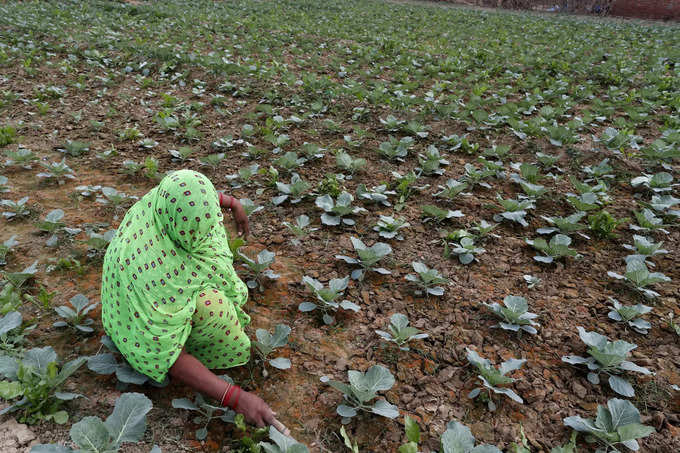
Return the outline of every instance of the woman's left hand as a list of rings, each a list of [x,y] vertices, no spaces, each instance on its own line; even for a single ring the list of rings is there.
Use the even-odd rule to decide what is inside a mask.
[[[236,224],[239,236],[243,236],[245,240],[249,234],[249,228],[248,217],[241,203],[235,198],[219,192],[219,198],[220,206],[231,210]]]
[[[249,224],[248,217],[243,207],[240,202],[236,199],[232,197],[232,212],[237,228],[239,236],[243,236],[244,239],[247,239],[249,232]]]

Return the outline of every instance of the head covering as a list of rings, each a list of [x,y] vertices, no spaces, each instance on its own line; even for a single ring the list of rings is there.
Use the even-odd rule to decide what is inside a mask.
[[[211,288],[221,290],[236,306],[239,319],[244,326],[250,319],[241,309],[247,298],[247,289],[232,267],[233,258],[229,246],[216,190],[210,181],[200,173],[188,170],[181,170],[169,174],[153,189],[129,209],[108,248],[104,259],[102,281],[102,317],[105,330],[133,368],[157,381],[162,381],[179,354],[191,331],[191,319],[196,307],[196,299],[199,292]]]

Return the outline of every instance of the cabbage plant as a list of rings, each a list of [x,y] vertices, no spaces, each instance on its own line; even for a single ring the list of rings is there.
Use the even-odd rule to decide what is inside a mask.
[[[396,218],[389,216],[380,215],[378,222],[373,228],[374,231],[378,232],[379,236],[388,239],[392,239],[403,240],[404,238],[399,231],[400,229],[409,227],[411,224],[402,218]]]
[[[552,234],[558,232],[564,235],[568,235],[572,233],[577,233],[582,237],[589,240],[588,236],[579,232],[588,228],[586,224],[579,222],[584,218],[586,213],[580,211],[565,217],[560,217],[556,216],[552,217],[548,216],[540,216],[552,226],[548,227],[544,227],[537,229],[537,233],[543,235]]]
[[[375,330],[376,333],[386,341],[393,342],[403,351],[409,351],[408,341],[427,338],[429,335],[420,331],[413,327],[409,326],[409,321],[407,316],[400,313],[395,313],[390,317],[389,332],[379,330]]]
[[[399,409],[384,399],[380,399],[371,405],[371,401],[376,398],[379,391],[386,391],[391,389],[395,383],[395,379],[388,369],[380,365],[372,365],[365,373],[354,370],[348,370],[349,384],[333,380],[326,376],[321,377],[321,382],[326,383],[343,393],[343,403],[337,406],[336,412],[342,417],[342,423],[346,424],[361,411],[369,412],[392,419],[399,416]]]
[[[8,413],[16,413],[17,420],[23,423],[34,424],[42,420],[52,420],[56,423],[63,424],[68,420],[68,413],[60,409],[64,401],[69,401],[82,396],[75,393],[65,392],[61,390],[65,381],[86,362],[86,357],[80,357],[64,364],[60,369],[57,363],[57,354],[51,346],[40,348],[34,348],[26,351],[21,359],[5,355],[0,355],[0,377],[4,378],[0,383],[0,397],[9,402],[8,406],[0,411],[0,415]],[[19,397],[18,401],[11,402]]]
[[[647,334],[652,325],[647,321],[638,317],[652,311],[651,307],[642,304],[628,305],[622,305],[617,299],[609,297],[609,299],[612,304],[612,309],[608,314],[609,318],[619,322],[625,322],[635,331],[642,334]]]
[[[10,238],[0,243],[0,266],[3,266],[7,264],[6,258],[13,248],[17,246],[20,243],[16,239],[17,235],[12,235]]]
[[[655,256],[669,253],[668,250],[661,248],[663,245],[663,241],[657,242],[656,243],[652,240],[644,236],[638,235],[633,235],[633,244],[624,244],[623,247],[628,250],[633,251],[634,253],[625,257],[626,264],[627,263],[633,260],[641,260],[646,262],[650,266],[654,267],[654,263],[645,260]]]
[[[529,209],[533,209],[535,206],[532,200],[526,200],[504,199],[499,195],[497,195],[497,200],[502,208],[502,212],[493,216],[495,222],[501,222],[504,220],[512,221],[518,223],[524,227],[528,226],[528,223],[525,218]]]
[[[53,324],[54,327],[65,327],[69,326],[81,332],[87,333],[91,333],[95,330],[90,325],[94,324],[94,320],[85,316],[98,305],[98,302],[90,304],[88,298],[82,294],[77,294],[70,299],[70,302],[73,308],[63,305],[64,306],[55,307],[55,311],[63,320],[58,321]]]
[[[146,429],[146,415],[152,408],[152,402],[145,395],[138,393],[123,393],[116,401],[113,412],[104,422],[97,416],[89,416],[72,425],[70,432],[71,441],[77,446],[77,450],[57,444],[39,444],[32,447],[31,453],[113,453],[119,451],[122,444],[127,443],[139,442],[142,438]],[[154,446],[150,453],[160,453],[160,447]]]
[[[378,186],[374,186],[371,190],[368,190],[364,184],[359,184],[356,191],[357,197],[366,200],[389,207],[391,204],[388,200],[388,196],[396,195],[396,192],[391,190],[387,190],[387,185],[383,184]]]
[[[378,242],[368,248],[360,239],[351,236],[350,240],[359,258],[353,258],[342,255],[336,255],[335,258],[342,260],[349,264],[357,264],[361,266],[361,269],[357,269],[351,272],[352,279],[359,280],[363,280],[367,271],[371,270],[384,275],[391,274],[390,270],[380,267],[376,267],[376,264],[386,256],[392,253],[392,249],[389,244]]]
[[[56,180],[59,185],[64,185],[67,179],[73,180],[76,178],[73,171],[66,163],[65,157],[59,162],[40,163],[45,170],[45,171],[37,174],[36,177],[47,180]]]
[[[450,162],[442,157],[438,149],[433,145],[429,145],[424,154],[418,154],[418,161],[420,166],[418,169],[423,175],[441,175],[445,172],[441,165],[448,165]]]
[[[142,385],[148,382],[152,382],[149,377],[135,370],[128,364],[111,339],[106,334],[100,340],[102,344],[109,352],[99,353],[93,356],[87,357],[87,368],[92,371],[100,375],[110,375],[115,374],[117,381],[118,381],[116,386],[118,390],[124,390],[128,384]],[[167,380],[157,386],[163,386],[167,384]],[[120,355],[120,361],[115,357]]]
[[[356,221],[347,216],[358,214],[364,212],[368,212],[363,207],[353,207],[351,203],[355,200],[350,193],[343,191],[335,200],[328,194],[318,197],[315,202],[316,206],[326,211],[321,215],[321,220],[324,225],[335,226],[343,224],[350,226],[356,225]]]
[[[314,231],[318,231],[318,228],[310,228],[311,223],[309,217],[303,214],[295,218],[295,223],[287,222],[284,221],[283,224],[285,226],[297,237],[290,241],[295,245],[299,247],[300,243],[299,239],[305,236]]]
[[[279,357],[270,360],[269,355],[277,349],[285,346],[288,342],[288,337],[291,331],[290,327],[284,324],[279,324],[275,326],[275,330],[273,334],[265,329],[256,329],[256,336],[257,340],[252,342],[260,358],[263,363],[268,363],[273,367],[279,369],[288,369],[292,366],[289,358]],[[263,376],[266,377],[268,373],[263,368]]]
[[[564,257],[579,257],[578,251],[568,248],[572,241],[570,237],[562,234],[556,234],[551,238],[549,242],[542,238],[538,238],[533,240],[525,239],[525,242],[544,254],[534,256],[534,260],[544,263],[551,263],[556,259]]]
[[[661,172],[653,175],[645,174],[644,173],[640,176],[636,177],[631,180],[631,186],[634,188],[643,187],[656,193],[663,193],[672,191],[674,186],[679,184],[673,184],[673,176],[669,173],[665,172]]]
[[[440,440],[441,448],[441,453],[503,453],[496,446],[485,444],[475,445],[476,441],[469,428],[456,420],[448,422],[446,429]]]
[[[461,181],[452,178],[447,180],[444,186],[439,185],[438,188],[441,190],[432,196],[445,198],[451,200],[455,198],[465,190],[467,189],[469,185],[467,182]]]
[[[262,448],[265,453],[309,453],[308,449],[305,445],[298,442],[294,439],[279,432],[274,426],[270,426],[268,431],[270,440],[274,442],[274,444],[262,441],[258,443],[258,446]]]
[[[478,261],[476,255],[478,255],[486,252],[485,248],[479,247],[475,244],[475,238],[471,236],[465,236],[460,239],[458,243],[452,243],[453,247],[450,247],[448,243],[445,243],[445,250],[444,255],[447,256],[454,254],[458,257],[460,263],[466,265],[474,261]]]
[[[579,356],[563,356],[561,361],[574,365],[586,365],[589,371],[587,377],[588,381],[595,385],[600,383],[600,374],[604,373],[609,376],[608,382],[613,391],[627,397],[634,397],[634,390],[630,383],[619,375],[627,371],[637,372],[647,375],[654,374],[646,368],[641,367],[627,360],[630,353],[637,345],[620,340],[610,342],[607,337],[594,332],[587,332],[584,328],[579,326],[578,328],[580,338],[588,347],[587,351],[591,356],[586,358]]]
[[[200,394],[196,392],[194,402],[187,398],[183,398],[173,399],[171,403],[173,408],[188,410],[197,413],[192,419],[193,424],[202,426],[195,431],[196,440],[203,440],[207,437],[208,431],[207,427],[213,419],[219,419],[224,422],[233,423],[235,419],[236,413],[232,410],[228,408],[213,405],[206,402],[204,397]]]
[[[290,185],[276,181],[276,186],[280,193],[281,194],[271,199],[272,203],[277,206],[288,200],[293,204],[300,202],[304,197],[306,192],[310,189],[311,185],[302,179],[297,173],[292,173]]]
[[[442,276],[440,272],[434,268],[430,268],[423,263],[415,261],[411,263],[415,274],[408,274],[405,278],[406,280],[414,283],[419,288],[416,291],[416,295],[428,295],[443,296],[444,292],[444,288],[438,285],[443,285],[448,284],[448,279]]]
[[[309,302],[302,302],[298,307],[300,311],[305,312],[316,310],[320,310],[322,314],[322,318],[325,324],[329,325],[334,323],[336,318],[331,314],[339,308],[356,312],[361,309],[358,305],[348,300],[337,301],[342,296],[348,285],[349,280],[349,276],[342,278],[331,279],[326,288],[320,281],[308,276],[304,276],[302,282],[313,292],[317,299],[317,303]]]
[[[537,334],[536,326],[541,325],[533,320],[539,316],[528,311],[528,303],[525,297],[508,295],[503,300],[503,306],[497,303],[489,304],[483,304],[495,313],[495,314],[503,320],[493,327],[499,327],[506,330],[510,330],[516,332],[521,335],[522,331],[532,334]]]
[[[497,407],[492,397],[492,392],[496,394],[503,394],[507,396],[518,403],[523,404],[523,399],[512,390],[506,387],[499,387],[502,385],[507,385],[512,383],[516,380],[505,375],[522,367],[526,360],[512,358],[504,362],[497,368],[493,366],[489,360],[480,356],[476,351],[466,348],[467,354],[467,361],[476,367],[479,373],[478,377],[481,381],[487,392],[483,395],[487,402],[487,406],[490,411],[495,411]],[[477,398],[482,392],[483,388],[474,388],[467,396],[472,399]]]
[[[652,299],[658,297],[659,293],[648,288],[651,285],[663,282],[670,282],[672,279],[659,272],[649,272],[644,259],[635,259],[627,262],[626,267],[626,273],[622,275],[612,271],[608,271],[607,275],[613,278],[624,281],[648,298]]]
[[[258,253],[254,260],[243,254],[238,254],[243,261],[243,266],[247,268],[246,285],[251,289],[259,288],[260,292],[264,290],[264,281],[265,277],[271,280],[276,280],[281,276],[269,268],[273,264],[276,254],[265,249]]]
[[[349,171],[350,174],[353,174],[363,169],[367,163],[366,159],[362,158],[353,158],[347,153],[341,150],[336,153],[336,162],[337,166],[344,170]]]
[[[0,207],[6,210],[2,212],[2,216],[9,220],[17,218],[24,217],[30,215],[31,211],[27,204],[29,197],[27,196],[22,198],[15,202],[15,201],[7,199],[3,200],[0,200]]]
[[[402,161],[408,154],[409,149],[413,144],[415,140],[411,137],[405,137],[398,139],[390,136],[388,141],[380,143],[378,151],[381,156],[390,160]]]
[[[421,216],[424,220],[422,221],[425,222],[432,220],[436,222],[436,223],[440,223],[447,219],[456,218],[461,218],[465,215],[459,210],[455,210],[442,209],[436,206],[432,205],[422,205],[421,208]]]
[[[631,230],[644,232],[651,231],[658,231],[665,234],[669,234],[669,231],[663,227],[669,226],[664,223],[662,218],[658,217],[653,211],[647,208],[644,208],[640,211],[633,211],[638,225],[630,224],[629,227]]]
[[[615,398],[608,400],[606,407],[598,404],[596,420],[575,416],[566,417],[563,421],[565,425],[577,431],[585,434],[587,443],[599,443],[605,446],[605,450],[599,449],[598,452],[605,452],[609,451],[618,452],[618,445],[622,445],[631,450],[638,451],[640,447],[637,439],[645,438],[655,432],[655,428],[641,424],[640,412],[630,401]]]

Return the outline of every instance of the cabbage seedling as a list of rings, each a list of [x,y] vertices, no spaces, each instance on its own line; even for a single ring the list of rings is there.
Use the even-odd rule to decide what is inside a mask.
[[[189,156],[194,153],[194,149],[188,146],[184,146],[177,149],[168,150],[174,161],[179,161],[181,164],[188,160]]]
[[[255,260],[252,259],[243,254],[239,255],[244,262],[243,266],[247,268],[247,275],[250,279],[246,281],[246,285],[251,289],[259,288],[260,292],[264,290],[263,281],[265,277],[271,280],[276,280],[281,276],[268,268],[274,261],[275,257],[275,253],[267,250],[263,250],[256,256]]]
[[[395,313],[390,317],[389,333],[381,330],[375,330],[376,333],[386,341],[393,342],[403,351],[409,351],[408,341],[427,338],[429,335],[420,331],[413,327],[409,326],[409,321],[406,315]]]
[[[84,417],[81,421],[71,426],[70,433],[71,441],[77,446],[77,450],[57,444],[39,444],[32,447],[31,453],[80,453],[117,452],[123,443],[139,442],[142,438],[146,429],[146,415],[152,408],[152,402],[145,395],[138,393],[123,393],[116,401],[112,414],[104,421],[95,416]],[[160,453],[160,448],[154,446],[150,453]]]
[[[214,153],[199,158],[199,162],[204,166],[208,166],[215,170],[219,167],[220,163],[225,159],[225,153]]]
[[[0,206],[7,210],[2,212],[3,217],[9,220],[14,218],[25,217],[30,215],[31,211],[27,204],[29,198],[28,196],[20,199],[16,202],[8,199],[0,201]]]
[[[659,272],[649,272],[644,259],[629,260],[626,265],[626,273],[623,275],[610,271],[606,272],[608,276],[624,281],[639,291],[646,297],[652,299],[658,297],[660,294],[648,288],[651,285],[662,282],[670,282],[672,279]]]
[[[444,169],[439,167],[442,165],[447,165],[451,162],[442,158],[438,149],[433,145],[429,145],[425,153],[418,155],[418,161],[420,166],[418,169],[423,175],[441,175],[444,173]]]
[[[373,188],[370,192],[364,184],[359,184],[356,192],[358,197],[372,202],[381,204],[384,206],[391,206],[391,204],[388,200],[388,195],[396,195],[396,191],[387,190],[387,185],[385,184],[373,187]]]
[[[577,233],[582,237],[586,239],[590,238],[586,235],[579,232],[589,227],[579,221],[587,214],[584,212],[577,212],[565,217],[558,217],[540,216],[552,226],[550,227],[544,227],[537,229],[537,234],[546,235],[558,232],[565,235],[568,235],[572,233]]]
[[[19,346],[23,341],[24,334],[20,328],[24,319],[19,311],[10,311],[0,317],[0,350],[14,357],[20,350]]]
[[[494,215],[493,219],[497,222],[501,222],[504,220],[512,221],[518,223],[524,227],[528,226],[528,223],[525,219],[528,209],[533,209],[535,206],[532,200],[526,200],[504,199],[499,195],[496,196],[497,200],[502,207],[503,212]]]
[[[424,264],[420,262],[412,262],[412,266],[416,274],[408,274],[405,279],[416,284],[419,289],[415,292],[417,296],[422,294],[429,295],[442,296],[444,293],[444,288],[436,285],[448,284],[448,280],[441,275],[437,269],[429,268]]]
[[[94,323],[93,319],[86,317],[88,313],[98,305],[98,303],[94,303],[90,304],[88,298],[82,294],[78,294],[71,298],[70,302],[73,308],[64,305],[55,308],[56,313],[65,320],[61,321],[58,321],[53,324],[54,327],[65,327],[69,326],[85,333],[90,333],[95,330],[90,325]]]
[[[297,238],[292,240],[293,244],[297,246],[300,244],[299,239],[300,238],[307,235],[312,232],[318,230],[318,228],[309,228],[310,224],[310,220],[308,216],[303,214],[295,218],[295,224],[288,222],[283,222],[283,225],[287,227]]]
[[[40,163],[45,170],[45,172],[38,173],[36,176],[43,179],[50,180],[55,179],[59,185],[64,185],[67,179],[75,180],[75,176],[72,169],[66,164],[65,158],[64,158],[59,162]]]
[[[258,446],[262,448],[265,453],[309,453],[308,448],[294,439],[279,432],[274,426],[269,426],[269,439],[273,441],[275,445],[262,441],[258,443]]]
[[[351,175],[363,169],[366,164],[366,160],[362,158],[353,158],[347,153],[341,150],[336,153],[336,162],[337,166],[343,170],[349,171]]]
[[[66,140],[65,145],[61,147],[57,147],[57,150],[66,154],[73,157],[78,157],[89,152],[90,148],[89,144],[77,141]]]
[[[474,165],[470,163],[465,163],[464,168],[465,172],[462,178],[463,181],[469,184],[471,189],[476,185],[478,185],[484,188],[491,189],[491,185],[484,181],[486,179],[490,177],[495,175],[496,172],[494,170],[487,168],[481,169],[477,169]]]
[[[539,316],[528,311],[528,305],[527,301],[524,297],[508,295],[503,299],[504,307],[497,303],[489,304],[483,304],[495,313],[495,314],[503,320],[493,327],[499,327],[506,330],[510,330],[517,333],[521,337],[522,331],[532,334],[538,333],[535,327],[541,325],[533,320]]]
[[[637,439],[645,438],[656,431],[653,427],[642,425],[638,409],[630,401],[615,398],[608,400],[606,407],[598,405],[597,412],[597,418],[594,420],[577,416],[566,417],[563,421],[565,425],[575,430],[586,434],[586,442],[598,442],[605,445],[605,450],[597,450],[601,452],[611,451],[618,452],[617,445],[621,444],[631,450],[636,451],[640,449]]]
[[[202,426],[194,432],[197,440],[203,440],[207,437],[208,431],[207,426],[214,418],[229,423],[233,423],[235,419],[236,414],[232,409],[212,405],[207,403],[201,394],[196,393],[194,402],[186,398],[173,399],[171,404],[173,408],[182,409],[193,411],[199,413],[191,420],[196,424]]]
[[[88,246],[88,257],[93,258],[103,255],[108,247],[111,241],[115,236],[117,230],[113,229],[109,230],[102,234],[96,233],[92,231],[88,232],[88,239],[86,242]]]
[[[2,243],[0,243],[0,266],[3,266],[7,264],[6,260],[7,256],[12,250],[16,246],[20,243],[16,239],[17,235],[13,235]]]
[[[421,216],[424,220],[422,221],[425,222],[432,220],[436,222],[436,223],[440,223],[447,219],[456,218],[461,218],[465,216],[460,210],[454,210],[442,209],[436,206],[432,205],[423,205],[421,208]]]
[[[360,239],[351,236],[350,240],[359,258],[357,259],[342,255],[336,255],[335,258],[342,260],[350,264],[359,264],[361,269],[354,270],[351,274],[352,279],[363,281],[366,271],[372,270],[384,275],[391,274],[390,271],[384,268],[375,266],[380,260],[392,252],[392,248],[388,244],[379,242],[370,247],[366,246]]]
[[[468,188],[468,183],[459,181],[455,179],[451,178],[446,182],[444,186],[439,185],[440,192],[435,193],[433,196],[438,197],[442,197],[451,200],[455,198],[464,191],[464,190]]]
[[[602,238],[616,238],[617,236],[614,232],[620,225],[628,221],[628,218],[617,219],[611,215],[608,211],[603,210],[589,216],[588,219],[590,230],[592,231],[598,236]]]
[[[5,272],[4,275],[7,281],[8,281],[17,289],[21,288],[21,286],[29,280],[34,277],[37,272],[37,266],[38,262],[37,260],[21,272]]]
[[[226,175],[225,177],[231,184],[232,188],[239,188],[243,185],[249,183],[254,176],[258,174],[259,164],[255,163],[241,168],[240,168],[236,174]]]
[[[356,312],[361,309],[358,305],[348,300],[337,301],[343,294],[347,287],[349,280],[349,275],[341,279],[338,278],[329,280],[327,289],[320,281],[308,276],[304,276],[302,282],[313,292],[317,299],[317,303],[309,302],[302,302],[298,307],[300,311],[307,312],[319,309],[322,314],[322,318],[325,324],[329,325],[334,323],[336,318],[331,314],[339,308]]]
[[[379,233],[379,236],[387,239],[391,239],[404,240],[403,236],[399,232],[400,229],[409,227],[410,223],[406,222],[403,218],[399,218],[395,219],[394,217],[381,215],[377,223],[373,228],[373,230]]]
[[[643,187],[656,193],[670,192],[674,186],[679,184],[673,184],[673,176],[669,173],[665,172],[661,172],[653,175],[644,174],[631,180],[631,186],[634,188]]]
[[[101,339],[101,344],[110,352],[99,353],[93,356],[88,357],[87,362],[88,369],[100,375],[110,375],[115,373],[118,382],[116,386],[117,390],[124,390],[128,384],[142,385],[150,381],[154,386],[161,387],[166,386],[169,380],[159,384],[155,383],[147,376],[138,372],[131,367],[122,356],[110,337],[104,335]],[[116,356],[121,356],[120,363],[116,358]]]
[[[45,219],[37,223],[38,228],[43,232],[52,233],[52,236],[47,240],[48,246],[52,244],[56,245],[58,239],[56,233],[66,225],[60,221],[64,218],[64,211],[60,209],[56,209],[51,211],[46,215]]]
[[[477,368],[479,373],[478,377],[486,389],[485,399],[487,400],[487,406],[490,411],[495,411],[497,407],[492,397],[492,392],[498,394],[503,394],[507,396],[518,403],[523,404],[523,399],[511,389],[499,386],[513,383],[516,380],[505,375],[522,367],[526,360],[512,358],[504,362],[497,368],[493,366],[489,360],[480,356],[476,351],[466,348],[468,361]],[[474,388],[467,396],[472,399],[477,398],[482,392],[483,388]]]
[[[64,401],[72,400],[83,395],[72,393],[62,392],[61,388],[66,379],[81,367],[86,362],[86,357],[80,357],[64,364],[60,371],[57,362],[57,354],[50,346],[41,348],[34,348],[26,352],[21,360],[0,354],[0,375],[6,380],[0,381],[0,397],[9,401],[20,397],[22,398],[1,411],[0,414],[19,412],[17,419],[23,423],[34,424],[41,420],[52,420],[56,423],[63,424],[68,420],[68,413],[63,410],[59,410]]]
[[[563,356],[561,361],[574,365],[585,364],[589,371],[587,377],[588,381],[597,386],[600,382],[600,372],[609,375],[608,383],[613,391],[627,397],[634,397],[633,386],[626,380],[618,375],[628,371],[638,372],[647,375],[653,374],[650,370],[626,360],[633,349],[637,348],[637,345],[620,340],[610,342],[607,337],[594,332],[587,332],[584,328],[579,326],[578,330],[580,339],[589,347],[587,351],[591,356],[586,358],[579,356]]]
[[[103,204],[109,204],[113,206],[115,210],[124,205],[128,204],[133,201],[139,198],[135,196],[128,195],[113,188],[109,187],[102,187],[101,189],[102,197],[97,197],[96,201]]]
[[[639,225],[629,224],[629,229],[636,231],[658,231],[669,235],[669,230],[663,229],[668,225],[664,224],[663,219],[659,217],[651,210],[647,208],[644,208],[640,211],[634,211],[634,214]]]
[[[457,255],[460,263],[466,265],[474,261],[477,261],[476,255],[487,252],[484,248],[476,246],[474,237],[466,236],[461,238],[458,243],[452,243],[453,247],[449,249],[449,244],[445,242],[445,249],[444,256],[448,257],[453,254]]]
[[[277,159],[272,163],[287,172],[291,172],[298,167],[302,166],[306,162],[306,158],[298,157],[297,152],[289,151]]]
[[[256,329],[256,339],[253,343],[260,358],[263,363],[268,363],[273,367],[279,369],[288,369],[292,366],[289,358],[279,357],[269,360],[268,356],[275,350],[284,346],[288,343],[288,337],[291,331],[290,327],[284,324],[279,324],[275,326],[275,330],[273,335],[265,329]],[[268,372],[263,367],[263,376],[267,378]]]
[[[632,329],[641,334],[647,334],[652,325],[649,322],[637,317],[652,311],[651,307],[642,304],[630,305],[622,305],[617,299],[609,297],[609,299],[612,304],[613,308],[608,314],[609,318],[619,322],[626,322]]]
[[[390,135],[389,141],[380,143],[378,153],[389,160],[403,161],[403,159],[407,157],[409,149],[413,146],[414,140],[412,137],[404,137],[398,140]]]
[[[485,444],[474,445],[476,440],[468,427],[455,420],[448,423],[445,431],[442,435],[440,442],[443,453],[503,453],[496,446]]]
[[[526,274],[522,276],[524,277],[523,278],[527,284],[528,289],[533,289],[537,287],[542,281],[542,279],[538,277],[531,275]]]
[[[570,237],[562,234],[557,234],[551,238],[549,242],[542,238],[538,238],[533,240],[525,239],[525,242],[533,247],[537,250],[544,253],[544,255],[538,255],[534,256],[534,260],[544,263],[551,263],[556,259],[569,256],[574,257],[580,256],[577,251],[569,248],[572,241]]]
[[[281,195],[272,198],[272,203],[277,206],[289,199],[291,203],[295,204],[301,201],[304,197],[306,192],[310,189],[311,185],[302,179],[297,173],[293,173],[291,177],[291,183],[287,184],[277,181],[276,186],[281,194]]]
[[[633,235],[634,244],[624,244],[623,247],[636,253],[629,255],[625,257],[626,264],[627,263],[633,260],[642,260],[654,268],[654,263],[646,261],[646,259],[655,256],[669,253],[667,249],[662,249],[663,241],[656,243],[644,236],[638,235]]]
[[[405,121],[398,119],[392,115],[388,115],[385,119],[380,118],[380,123],[384,126],[387,131],[393,132],[398,131],[405,122]]]
[[[393,376],[388,369],[380,365],[374,365],[364,373],[354,370],[348,370],[349,384],[333,380],[326,376],[321,377],[321,382],[326,383],[343,393],[344,404],[340,404],[336,411],[342,418],[342,423],[346,424],[361,411],[369,412],[392,419],[398,417],[399,409],[384,399],[377,400],[373,405],[368,403],[377,396],[377,392],[390,390],[393,386],[395,381]]]
[[[342,191],[335,201],[329,194],[317,197],[315,205],[325,211],[321,216],[321,220],[324,225],[335,226],[342,224],[352,226],[356,224],[355,220],[347,217],[348,216],[368,211],[361,207],[353,207],[352,203],[354,199],[350,193]]]
[[[39,157],[33,153],[30,149],[19,147],[16,151],[6,150],[5,155],[7,156],[7,160],[5,162],[5,166],[19,166],[25,169],[32,169],[31,163],[39,160]]]

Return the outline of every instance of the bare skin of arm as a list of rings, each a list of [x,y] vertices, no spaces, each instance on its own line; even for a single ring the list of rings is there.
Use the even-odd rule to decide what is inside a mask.
[[[183,349],[178,358],[170,369],[169,374],[174,378],[191,387],[200,393],[220,401],[228,384],[217,376],[192,355],[188,353]],[[260,427],[272,425],[285,435],[289,435],[289,430],[276,419],[275,414],[271,409],[262,399],[250,392],[241,391],[236,412],[243,414],[247,422]]]

